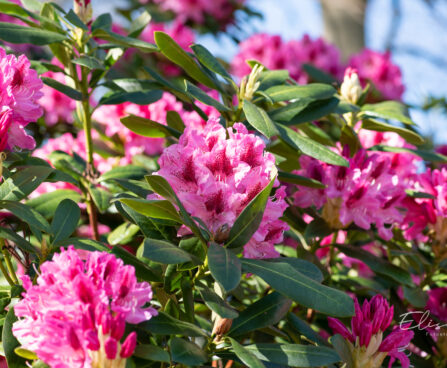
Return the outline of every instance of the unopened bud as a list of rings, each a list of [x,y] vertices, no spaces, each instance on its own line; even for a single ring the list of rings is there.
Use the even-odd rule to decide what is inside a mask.
[[[223,335],[227,334],[231,328],[233,320],[232,319],[217,317],[216,321],[215,321],[212,333],[212,336],[215,336],[215,342],[217,342],[221,341]]]
[[[224,224],[218,229],[214,237],[215,242],[220,244],[225,242],[228,239],[231,228],[227,225],[229,224]]]
[[[254,94],[259,87],[260,84],[259,79],[264,68],[261,64],[256,64],[253,68],[250,74],[242,79],[239,94],[240,100],[246,100],[250,101],[253,97]]]
[[[358,101],[362,93],[362,89],[358,75],[356,69],[349,67],[345,70],[344,80],[340,88],[340,93],[343,98],[347,101],[354,104]]]
[[[89,0],[74,0],[74,12],[83,22],[87,24],[91,21],[92,17],[92,10],[91,1]]]

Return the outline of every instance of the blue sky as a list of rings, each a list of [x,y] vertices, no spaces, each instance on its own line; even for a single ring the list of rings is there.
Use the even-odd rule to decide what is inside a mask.
[[[434,56],[441,61],[445,61],[444,66],[435,65],[422,56],[415,57],[404,53],[397,52],[393,54],[393,59],[402,69],[406,90],[404,97],[405,102],[412,104],[421,104],[427,95],[433,95],[438,97],[447,96],[447,36],[447,3],[440,0],[433,14],[425,4],[423,0],[400,0],[402,13],[402,21],[395,42],[398,47],[410,47],[415,48]],[[274,34],[279,34],[286,39],[296,39],[307,33],[314,37],[320,36],[323,31],[321,12],[318,0],[248,0],[251,7],[257,10],[264,15],[263,19],[253,19],[245,25],[244,32],[248,36],[253,33],[262,31]],[[366,23],[366,45],[372,49],[383,51],[385,46],[385,42],[392,18],[392,0],[369,0]],[[434,111],[427,113],[414,109],[410,112],[423,134],[432,136],[437,143],[447,143],[447,117],[440,112]],[[197,40],[219,56],[229,61],[237,51],[237,47],[232,40],[224,36],[217,38],[210,36],[202,36]],[[93,2],[101,7],[112,2],[106,3],[98,0]],[[124,1],[113,1],[115,5]]]

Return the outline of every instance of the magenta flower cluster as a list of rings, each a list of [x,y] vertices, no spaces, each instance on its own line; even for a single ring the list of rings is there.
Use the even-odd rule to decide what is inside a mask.
[[[89,368],[93,367],[116,368],[124,367],[126,358],[132,355],[136,345],[136,333],[132,332],[124,338],[126,323],[136,324],[147,320],[158,314],[155,309],[146,305],[152,299],[152,290],[147,282],[138,283],[133,266],[128,266],[111,254],[104,252],[77,252],[72,246],[54,255],[53,260],[42,263],[36,285],[32,285],[31,281],[27,275],[22,278],[24,289],[23,298],[13,308],[19,320],[13,324],[13,333],[24,348],[35,352],[40,359],[54,368]]]
[[[34,122],[42,115],[43,111],[38,101],[43,95],[41,91],[43,84],[39,78],[35,70],[30,69],[30,63],[26,56],[22,55],[17,58],[14,54],[7,55],[4,49],[0,47],[0,151],[7,149],[12,149],[15,147],[27,149],[33,149],[35,146],[34,138],[25,131],[25,126],[30,122]]]
[[[384,334],[390,326],[393,319],[394,307],[390,307],[384,296],[376,295],[370,301],[365,300],[361,308],[357,299],[355,299],[355,315],[351,320],[351,327],[350,331],[340,320],[334,318],[328,317],[329,325],[334,333],[340,334],[347,342],[351,351],[354,361],[354,366],[361,367],[377,368],[381,367],[385,358],[389,355],[390,359],[388,367],[390,368],[395,360],[399,360],[403,368],[407,368],[411,365],[409,359],[404,351],[410,343],[414,335],[413,331],[409,330],[409,325],[395,326],[389,334],[384,338]]]
[[[218,119],[210,119],[201,131],[193,127],[187,127],[179,140],[178,144],[171,145],[164,150],[159,160],[160,169],[156,174],[164,177],[170,184],[190,214],[202,220],[216,237],[232,226],[237,217],[245,207],[261,190],[267,186],[276,173],[274,156],[264,151],[266,145],[261,138],[249,133],[244,125],[237,123],[232,128],[226,129],[220,125]],[[273,245],[282,241],[283,233],[288,227],[283,221],[279,220],[287,206],[285,200],[285,191],[283,187],[276,189],[275,196],[269,199],[261,225],[244,249],[244,256],[252,258],[267,258],[279,256]]]

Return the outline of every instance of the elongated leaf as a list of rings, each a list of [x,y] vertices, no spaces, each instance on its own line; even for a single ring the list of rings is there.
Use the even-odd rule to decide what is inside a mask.
[[[348,166],[349,164],[347,160],[341,156],[332,151],[328,148],[316,142],[309,138],[304,136],[285,126],[277,123],[277,128],[278,128],[281,139],[287,144],[293,148],[301,150],[305,154],[327,163],[340,166]]]
[[[27,205],[35,210],[41,214],[47,219],[53,217],[55,211],[60,202],[65,199],[70,199],[76,203],[81,201],[81,195],[73,190],[65,189],[60,189],[52,192],[42,194],[37,197],[31,199],[26,202]]]
[[[189,76],[208,87],[214,88],[214,84],[206,74],[201,70],[196,62],[173,40],[170,36],[165,33],[157,30],[154,34],[154,38],[156,43],[162,54],[168,58],[172,62],[180,66]]]
[[[362,128],[364,129],[382,132],[394,132],[398,134],[408,142],[408,143],[416,145],[420,145],[425,142],[423,138],[418,134],[408,129],[392,125],[372,119],[365,119],[362,123]]]
[[[185,80],[185,91],[191,95],[196,99],[209,106],[211,106],[215,108],[219,111],[229,111],[230,109],[221,103],[210,96],[205,92],[191,83],[189,81]]]
[[[260,82],[260,86],[259,86],[258,90],[264,91],[273,86],[278,85],[283,85],[290,77],[288,70],[282,69],[284,70],[265,70],[261,73],[258,81]]]
[[[324,278],[322,273],[318,267],[314,264],[310,262],[303,259],[288,257],[280,257],[276,258],[268,258],[264,260],[273,263],[285,263],[293,267],[297,271],[314,280],[318,282],[322,282]],[[274,267],[276,266],[271,266]]]
[[[14,244],[22,250],[26,252],[34,254],[39,253],[39,251],[30,243],[20,236],[18,235],[13,231],[5,227],[0,227],[0,237],[14,243]]]
[[[47,85],[58,91],[75,100],[80,101],[83,99],[82,93],[77,90],[58,81],[51,78],[45,77],[41,77],[42,81]]]
[[[265,93],[275,102],[286,101],[296,99],[300,99],[304,98],[312,100],[323,100],[328,99],[333,96],[336,92],[335,88],[327,84],[313,83],[306,85],[290,85],[274,86],[266,90]]]
[[[224,289],[228,292],[237,287],[241,278],[241,262],[231,251],[211,241],[208,251],[208,263],[210,271],[215,280],[221,284]]]
[[[159,312],[157,316],[153,317],[148,321],[142,323],[138,326],[154,334],[167,335],[177,335],[197,337],[207,337],[207,333],[194,324],[179,320],[163,312]]]
[[[301,334],[310,340],[315,342],[321,345],[328,345],[328,344],[325,339],[324,339],[305,322],[292,313],[289,313],[287,317],[289,324]]]
[[[197,284],[196,287],[203,299],[205,303],[208,307],[222,318],[234,319],[239,315],[232,307],[213,291],[209,289],[209,288],[202,284]]]
[[[129,36],[132,37],[138,37],[151,20],[151,16],[147,11],[143,11],[137,18],[133,20],[130,26],[129,32]]]
[[[320,189],[324,189],[326,186],[322,183],[321,182],[311,178],[301,176],[296,174],[285,172],[279,172],[278,174],[278,178],[281,182],[297,184],[298,185],[308,187]]]
[[[132,266],[135,268],[136,276],[146,281],[151,281],[160,282],[162,278],[157,274],[149,267],[144,263],[139,260],[133,255],[123,248],[119,246],[113,246],[112,253],[123,260],[124,263]]]
[[[263,363],[255,355],[240,344],[235,340],[231,338],[229,338],[233,350],[238,357],[247,367],[252,368],[261,368],[265,367]]]
[[[200,366],[208,360],[208,355],[195,344],[180,338],[175,337],[170,340],[170,348],[172,356],[172,359],[176,362],[184,364],[188,366]]]
[[[289,344],[255,344],[251,345],[245,346],[246,349],[262,360],[288,367],[320,367],[329,365],[340,361],[340,358],[334,350],[327,347],[307,345]]]
[[[113,179],[136,179],[134,180],[142,179],[147,172],[146,169],[140,166],[131,165],[122,166],[116,167],[107,172],[100,176],[99,181],[103,181]]]
[[[300,113],[306,109],[310,104],[312,100],[305,98],[303,99],[299,99],[298,101],[294,101],[290,103],[285,106],[275,109],[269,112],[269,116],[274,120],[278,122],[282,122],[287,123]]]
[[[54,168],[43,166],[31,166],[17,172],[3,182],[0,186],[0,199],[6,200],[17,201],[21,200],[31,193],[53,172]]]
[[[22,368],[27,366],[26,360],[22,358],[15,354],[15,349],[21,345],[19,343],[12,333],[12,329],[13,323],[17,321],[17,318],[14,313],[14,307],[10,307],[5,319],[3,327],[2,335],[2,339],[3,349],[7,362],[9,368]]]
[[[63,240],[61,240],[58,245],[62,247],[67,247],[72,245],[77,249],[79,249],[91,251],[111,252],[110,248],[103,243],[92,239],[84,238],[79,238],[73,237]]]
[[[133,47],[137,48],[143,52],[155,52],[159,49],[154,45],[150,43],[131,37],[127,37],[113,32],[107,29],[98,29],[93,32],[93,36],[104,40],[109,41],[128,48]]]
[[[79,207],[76,203],[69,199],[65,199],[61,201],[57,208],[51,224],[51,232],[53,235],[53,239],[52,244],[57,245],[59,241],[63,240],[69,237],[75,230],[77,228],[81,213]]]
[[[229,335],[234,336],[238,336],[256,330],[276,324],[285,316],[291,305],[291,300],[277,292],[273,292],[262,298],[256,302],[250,305],[244,310],[240,312],[238,317],[233,322]]]
[[[330,74],[310,64],[304,63],[306,64],[302,64],[302,66],[303,70],[307,73],[311,80],[320,83],[333,84],[337,84],[338,82],[336,78],[335,78]]]
[[[108,93],[101,98],[99,102],[100,105],[114,105],[119,104],[125,102],[132,102],[139,105],[147,105],[157,101],[162,97],[162,90],[142,90],[140,91],[129,91],[131,92],[124,91],[112,92]]]
[[[334,97],[327,100],[320,100],[312,102],[290,120],[284,123],[286,125],[295,125],[307,122],[312,122],[320,119],[324,117],[329,114],[333,113],[337,108],[340,101],[338,98]]]
[[[57,42],[60,42],[66,39],[66,35],[33,27],[29,27],[6,22],[0,22],[0,38],[1,40],[16,44],[22,44],[26,43],[40,46],[41,45],[46,45]]]
[[[126,222],[123,223],[116,228],[109,234],[107,238],[107,242],[111,245],[126,244],[130,242],[138,232],[140,230],[137,225]]]
[[[170,356],[168,352],[157,346],[146,344],[141,345],[137,345],[134,352],[133,356],[143,359],[148,360],[161,362],[170,363]]]
[[[73,60],[72,61],[72,62],[79,65],[84,66],[91,70],[96,69],[100,69],[100,70],[105,68],[101,61],[96,58],[91,56],[86,55]]]
[[[171,220],[181,223],[183,223],[179,216],[174,206],[169,201],[163,200],[153,200],[135,199],[121,198],[120,201],[136,211],[146,216],[155,218]]]
[[[64,18],[69,21],[69,22],[75,26],[84,30],[87,31],[89,30],[87,26],[86,25],[73,10],[74,9],[70,9],[68,13],[66,14]]]
[[[148,119],[133,115],[130,115],[123,118],[121,118],[121,122],[130,130],[139,135],[147,137],[156,138],[162,138],[172,136],[179,138],[182,133],[166,125],[164,125]]]
[[[300,304],[326,314],[334,316],[343,317],[353,316],[354,310],[353,300],[346,294],[338,290],[322,285],[301,273],[297,271],[291,266],[285,263],[278,263],[273,266],[268,262],[259,260],[247,259],[242,259],[243,271],[253,273],[260,277],[273,288]]]
[[[351,349],[347,342],[341,335],[337,334],[333,336],[332,336],[330,340],[332,344],[344,363],[346,364],[346,368],[353,368],[355,367],[352,354]]]
[[[243,110],[245,114],[247,120],[250,124],[252,126],[261,133],[268,138],[278,134],[278,130],[276,128],[275,123],[271,120],[266,111],[258,107],[249,101],[245,100],[243,104]]]
[[[45,232],[49,233],[51,232],[50,227],[48,223],[43,216],[36,211],[25,205],[19,202],[0,200],[0,208],[4,208],[12,213],[30,226]]]
[[[148,259],[157,262],[164,264],[178,264],[191,261],[193,257],[188,253],[182,249],[175,245],[162,240],[150,239],[146,238],[144,241],[143,256]]]
[[[184,129],[185,129],[185,125],[179,113],[175,111],[167,111],[166,118],[168,126],[182,133],[183,133]]]
[[[214,56],[203,46],[199,44],[194,44],[190,46],[198,60],[206,67],[215,73],[220,75],[229,81],[233,81],[231,77],[226,70]]]
[[[110,200],[112,196],[112,194],[104,189],[91,185],[87,188],[96,206],[101,213],[105,213],[109,207],[110,205]]]
[[[404,269],[397,266],[383,259],[376,256],[365,250],[360,248],[347,245],[338,245],[337,243],[337,248],[344,253],[350,257],[358,259],[362,261],[367,265],[375,272],[379,274],[387,276],[394,280],[399,284],[403,284],[412,287],[413,283],[410,273]]]
[[[408,114],[408,110],[405,105],[399,102],[395,101],[386,101],[375,104],[367,104],[362,106],[362,111],[361,116],[376,117],[385,119],[394,120],[400,121],[406,124],[415,125],[415,124],[411,119]]]
[[[276,175],[265,188],[255,196],[239,215],[231,228],[228,240],[225,245],[227,248],[235,248],[243,246],[249,241],[260,225],[267,202],[276,177]]]
[[[97,30],[98,29],[110,29],[112,25],[112,19],[110,14],[108,13],[104,14],[102,14],[95,19],[92,24],[91,29],[93,31]]]

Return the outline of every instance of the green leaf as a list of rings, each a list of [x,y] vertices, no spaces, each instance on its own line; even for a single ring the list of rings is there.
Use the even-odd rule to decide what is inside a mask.
[[[80,238],[76,238],[72,237],[64,240],[61,240],[58,245],[63,247],[67,247],[71,245],[72,245],[77,249],[81,249],[91,251],[97,251],[106,252],[110,253],[111,251],[106,245],[98,241],[92,240],[94,239]]]
[[[320,367],[329,365],[340,361],[340,358],[334,350],[327,347],[307,345],[289,344],[256,344],[245,346],[245,349],[251,352],[260,359],[271,363],[278,364],[289,367]]]
[[[131,92],[123,91],[113,91],[105,95],[100,99],[99,104],[102,105],[113,105],[120,104],[124,102],[132,102],[139,105],[147,105],[157,101],[162,97],[162,90],[141,90],[139,91],[129,91]]]
[[[267,186],[252,199],[236,219],[230,231],[229,237],[225,244],[226,247],[231,248],[235,248],[240,247],[246,244],[257,230],[262,220],[265,208],[276,177],[276,174]]]
[[[233,82],[231,77],[226,70],[214,56],[203,46],[199,44],[194,44],[190,46],[198,60],[206,67],[213,72],[223,77],[228,81]]]
[[[196,287],[205,303],[209,308],[222,318],[235,319],[239,314],[226,302],[218,295],[203,284],[197,283]]]
[[[431,151],[427,151],[418,149],[412,149],[401,147],[394,147],[382,145],[375,145],[367,150],[376,151],[386,152],[403,153],[411,153],[422,158],[424,160],[431,162],[439,162],[443,163],[447,162],[447,156],[437,153]]]
[[[249,259],[242,259],[243,271],[253,273],[261,278],[277,291],[287,296],[301,305],[332,316],[343,317],[353,316],[354,310],[353,300],[346,294],[338,290],[322,285],[301,273],[297,271],[291,266],[285,263],[277,263],[273,265],[269,262],[265,261]]]
[[[172,136],[179,138],[181,134],[181,132],[166,125],[164,125],[148,119],[134,115],[130,115],[123,118],[121,118],[121,122],[130,130],[139,135],[147,137],[156,138],[162,138]]]
[[[2,334],[2,341],[4,354],[7,360],[8,368],[21,368],[26,367],[26,360],[22,358],[15,354],[15,349],[21,345],[19,343],[12,333],[12,329],[13,323],[17,321],[17,318],[14,313],[14,307],[11,306],[6,316],[3,327]]]
[[[68,13],[65,15],[65,19],[67,20],[73,25],[86,31],[89,31],[88,27],[86,25],[72,9],[70,9]]]
[[[83,97],[82,93],[75,89],[53,79],[46,77],[41,77],[42,81],[47,85],[73,99],[78,101],[82,101]]]
[[[24,26],[6,22],[0,22],[0,38],[1,40],[16,44],[31,44],[39,46],[43,45],[47,45],[52,43],[59,42],[66,40],[66,35],[37,28]]]
[[[93,36],[104,40],[109,41],[127,48],[134,47],[138,49],[143,52],[155,52],[159,49],[154,45],[150,43],[131,37],[127,37],[113,32],[107,29],[96,29],[92,34]]]
[[[92,24],[91,28],[92,32],[98,29],[110,29],[112,25],[112,19],[110,14],[108,13],[104,14],[102,14],[95,19]]]
[[[326,186],[322,183],[321,182],[314,179],[287,172],[281,172],[281,170],[278,174],[278,178],[281,182],[297,184],[298,185],[308,187],[320,189],[324,189]]]
[[[32,208],[41,214],[47,219],[53,217],[55,211],[60,202],[65,199],[70,199],[76,203],[81,201],[81,195],[73,190],[65,189],[60,189],[52,192],[42,194],[37,197],[31,199],[26,202],[27,206]]]
[[[147,172],[146,169],[140,166],[132,165],[127,165],[125,166],[121,166],[113,168],[105,173],[101,175],[98,181],[104,181],[112,179],[136,179],[134,180],[142,179]]]
[[[122,259],[124,263],[133,266],[135,269],[136,275],[137,277],[146,281],[150,281],[161,282],[161,277],[155,273],[151,268],[144,263],[139,260],[133,255],[123,248],[119,246],[114,246],[111,252],[117,256],[117,257]]]
[[[269,88],[273,86],[280,85],[282,85],[290,78],[288,70],[264,70],[260,75],[259,79],[260,85],[258,89],[258,91],[264,91]]]
[[[311,80],[319,83],[334,84],[338,84],[338,82],[336,78],[335,78],[330,74],[318,68],[317,68],[311,64],[306,64],[306,63],[301,65],[301,66],[311,79]]]
[[[305,230],[304,235],[307,240],[311,240],[311,239],[316,237],[320,237],[321,239],[332,234],[333,233],[333,229],[329,226],[325,220],[321,218],[315,218],[307,225]]]
[[[26,252],[34,254],[39,253],[39,251],[34,248],[34,246],[23,238],[15,233],[15,232],[5,227],[0,227],[0,237],[4,239],[6,239],[12,242],[22,250]]]
[[[206,86],[214,89],[214,84],[206,74],[201,70],[196,62],[168,35],[165,33],[157,30],[154,34],[154,39],[162,54],[168,58],[169,60],[178,65],[192,78]]]
[[[351,349],[348,343],[341,335],[337,334],[330,338],[330,341],[341,358],[342,361],[346,364],[346,368],[353,368],[355,367],[352,354]]]
[[[182,221],[175,208],[170,201],[162,200],[150,200],[138,199],[122,198],[118,200],[125,204],[139,213],[149,217],[170,220],[172,220],[182,224]]]
[[[189,366],[200,366],[204,363],[208,361],[208,357],[206,353],[202,350],[195,344],[180,338],[175,337],[170,340],[170,348],[172,356],[172,360],[179,363]]]
[[[138,232],[139,228],[137,225],[126,222],[120,225],[116,228],[108,235],[107,240],[110,245],[126,244],[130,242]]]
[[[17,172],[7,179],[0,185],[0,199],[6,200],[17,201],[22,200],[36,189],[54,170],[53,168],[44,166],[31,166]]]
[[[327,84],[313,83],[306,85],[289,85],[275,86],[268,88],[265,92],[272,100],[274,102],[278,102],[291,100],[298,99],[325,100],[331,98],[336,92],[335,88]]]
[[[342,252],[348,256],[354,258],[358,259],[362,261],[376,273],[389,277],[401,285],[405,285],[411,287],[414,285],[409,272],[408,271],[389,262],[388,261],[378,257],[363,249],[356,247],[348,245],[337,244],[337,248]]]
[[[170,363],[170,356],[168,352],[157,346],[146,344],[141,345],[137,345],[133,354],[133,356],[143,359],[148,360],[161,362]]]
[[[269,111],[269,115],[274,121],[287,123],[288,122],[308,107],[312,101],[306,98],[304,99],[300,99],[287,104],[288,105]]]
[[[327,163],[340,166],[350,166],[347,160],[341,156],[335,153],[325,146],[320,144],[309,138],[304,136],[285,126],[280,124],[277,124],[280,136],[283,141],[291,147],[295,149],[301,150],[302,153]]]
[[[426,306],[428,297],[427,293],[426,293],[418,287],[409,288],[409,287],[404,286],[403,288],[404,294],[404,298],[409,301],[412,306],[423,309]]]
[[[208,251],[208,263],[210,271],[214,279],[221,284],[224,289],[229,292],[237,287],[241,278],[241,262],[231,251],[211,241]]]
[[[263,368],[265,367],[263,363],[255,355],[240,344],[235,340],[231,338],[228,338],[230,341],[234,352],[237,356],[247,367],[252,368]]]
[[[423,144],[425,141],[420,135],[408,129],[396,126],[391,125],[383,122],[372,119],[364,119],[362,122],[362,128],[364,129],[376,131],[381,132],[394,132],[398,134],[410,144],[419,145]]]
[[[237,336],[266,327],[277,324],[282,319],[289,309],[291,305],[291,300],[277,292],[273,292],[263,297],[256,302],[249,305],[246,309],[239,313],[239,315],[233,322],[229,335],[233,336]]]
[[[324,278],[322,273],[318,267],[314,264],[310,262],[303,259],[287,257],[280,257],[276,258],[268,258],[263,260],[273,263],[285,263],[291,266],[297,271],[310,278],[318,282],[322,282]]]
[[[395,101],[385,101],[375,104],[366,104],[362,106],[360,116],[375,117],[386,119],[401,121],[402,122],[409,125],[416,125],[411,119],[408,114],[408,110],[405,105],[399,102]]]
[[[151,16],[147,11],[143,11],[137,18],[132,20],[129,31],[129,36],[132,37],[138,37],[144,29],[149,24],[151,20]]]
[[[47,233],[51,233],[50,227],[48,223],[44,217],[36,211],[32,209],[24,204],[14,201],[0,200],[0,208],[6,209],[25,222],[31,227],[38,229]]]
[[[185,129],[185,125],[180,115],[177,111],[167,111],[166,119],[167,123],[168,126],[182,133],[183,133],[184,129]]]
[[[269,116],[265,110],[258,107],[252,103],[247,100],[244,100],[243,105],[243,110],[245,114],[247,120],[250,124],[254,128],[268,138],[270,138],[278,134],[278,130],[276,128],[275,123],[271,120]]]
[[[153,261],[158,262],[164,264],[178,264],[186,262],[192,261],[194,257],[182,249],[175,245],[162,240],[150,239],[146,238],[144,241],[143,256],[144,257]]]
[[[109,207],[110,205],[110,200],[112,196],[113,195],[109,192],[99,187],[93,186],[94,185],[89,185],[88,190],[93,200],[93,201],[100,212],[101,213],[105,213]]]
[[[91,70],[97,69],[101,70],[105,69],[105,67],[102,62],[98,59],[94,57],[86,55],[83,56],[72,60],[73,63],[86,67]]]
[[[201,329],[197,326],[191,323],[179,320],[163,312],[159,312],[158,315],[153,317],[148,321],[142,323],[138,326],[154,334],[165,335],[177,335],[197,337],[207,337],[207,334]]]
[[[288,121],[286,125],[295,125],[307,122],[312,122],[318,120],[335,111],[340,101],[338,98],[334,97],[327,100],[321,100],[312,102],[304,109],[290,120]]]
[[[58,206],[54,215],[53,220],[51,224],[51,232],[54,236],[52,242],[53,245],[57,245],[59,241],[63,240],[69,237],[75,230],[77,228],[81,213],[79,206],[76,203],[69,199],[63,199]]]
[[[321,345],[328,345],[326,341],[314,330],[305,322],[298,317],[294,314],[293,313],[289,313],[287,317],[287,319],[290,325],[301,334],[310,340],[315,342]]]
[[[208,94],[198,87],[197,87],[188,81],[186,80],[184,81],[185,85],[185,92],[189,93],[192,96],[199,101],[205,104],[206,105],[211,106],[215,108],[219,111],[230,111],[230,109],[221,103],[210,96]]]

